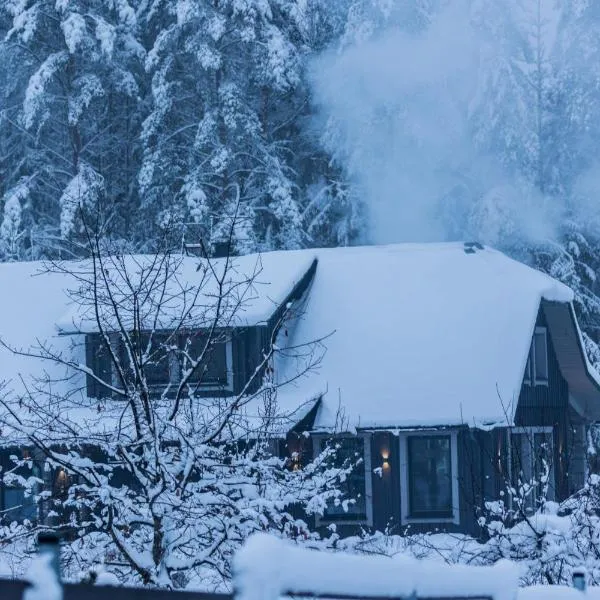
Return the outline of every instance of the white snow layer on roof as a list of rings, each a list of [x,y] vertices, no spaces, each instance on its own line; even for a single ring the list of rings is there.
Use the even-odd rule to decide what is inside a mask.
[[[320,429],[334,427],[340,405],[348,427],[400,427],[463,424],[490,425],[510,420],[518,396],[540,299],[569,302],[574,298],[570,289],[547,276],[488,248],[466,255],[462,244],[427,244],[274,252],[235,258],[236,271],[242,279],[260,270],[244,305],[240,323],[261,323],[268,318],[318,257],[317,271],[306,297],[303,316],[289,329],[291,345],[308,342],[332,333],[324,342],[325,353],[318,369],[279,390],[278,399],[282,411],[290,415],[302,404],[324,393],[315,426]],[[41,340],[50,342],[57,351],[75,353],[74,359],[84,362],[82,336],[58,336],[57,324],[66,331],[76,326],[93,329],[92,322],[82,318],[81,308],[69,305],[68,289],[73,289],[73,278],[65,273],[44,273],[42,263],[0,264],[0,338],[10,344],[27,350]],[[58,378],[64,367],[13,354],[0,346],[0,381],[11,380],[9,387],[20,387],[20,379],[46,371]],[[181,281],[195,282],[197,259],[185,258],[180,273]],[[277,366],[282,376],[290,376],[300,367],[294,359]],[[144,259],[133,256],[134,264]],[[73,379],[63,385],[74,386]]]
[[[310,252],[290,254],[283,252],[271,252],[266,262],[257,254],[227,259],[219,258],[208,261],[192,257],[171,256],[163,261],[152,255],[134,255],[104,258],[102,265],[108,284],[100,278],[100,293],[109,287],[121,306],[120,319],[126,323],[134,321],[130,291],[146,292],[145,302],[141,309],[141,320],[147,329],[168,329],[179,323],[184,313],[186,326],[207,327],[211,325],[219,299],[219,326],[243,326],[264,323],[284,301],[294,286],[309,268],[315,254]],[[97,321],[92,301],[85,304],[76,304],[58,320],[57,325],[64,332],[91,332],[97,330]],[[83,261],[67,266],[86,282],[93,281],[91,261]],[[112,308],[108,302],[99,306],[104,327],[117,329]]]
[[[316,274],[307,298],[303,313],[294,327],[290,344],[301,344],[333,332],[325,342],[326,350],[318,370],[279,391],[278,400],[283,409],[289,409],[301,401],[324,393],[314,428],[401,427],[467,424],[487,427],[511,421],[521,386],[529,348],[541,299],[568,303],[573,300],[573,293],[569,288],[544,274],[489,248],[466,254],[462,243],[442,244],[408,244],[318,250]],[[283,370],[286,375],[299,366],[288,360]]]
[[[0,339],[14,349],[28,351],[40,343],[50,345],[58,351],[69,351],[71,347],[69,338],[60,339],[57,335],[56,321],[66,309],[68,298],[64,292],[67,285],[67,277],[62,274],[47,274],[40,262],[23,262],[0,264]],[[0,381],[12,388],[19,387],[21,376],[26,382],[32,374],[40,375],[45,371],[50,371],[58,378],[65,371],[55,364],[16,354],[0,345]]]

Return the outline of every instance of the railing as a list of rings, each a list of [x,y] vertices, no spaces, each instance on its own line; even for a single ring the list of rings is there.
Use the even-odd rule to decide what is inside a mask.
[[[35,597],[51,600],[158,600],[279,600],[282,596],[295,600],[319,599],[328,600],[535,600],[541,596],[532,588],[517,588],[516,567],[507,563],[496,567],[471,567],[409,562],[385,559],[381,557],[363,557],[321,553],[289,546],[280,540],[259,536],[249,542],[238,554],[235,562],[237,594],[211,593],[61,583],[58,565],[59,540],[52,536],[41,536],[38,541],[39,552],[57,583],[58,595],[42,586],[37,588]],[[561,586],[545,586],[552,589],[552,599],[563,600],[600,598],[600,587],[587,589],[585,570],[576,570],[573,574],[573,587]],[[0,600],[24,600],[27,590],[37,587],[35,581],[0,580]],[[286,575],[280,564],[285,564],[291,573]],[[502,585],[494,584],[493,579],[500,581]],[[422,573],[416,566],[426,568]],[[295,575],[293,569],[300,571]]]
[[[229,594],[167,591],[157,589],[98,586],[87,584],[70,584],[66,583],[62,585],[63,600],[233,600],[233,595]],[[25,590],[29,587],[28,583],[21,581],[14,581],[0,580],[0,599],[5,600],[22,600]]]

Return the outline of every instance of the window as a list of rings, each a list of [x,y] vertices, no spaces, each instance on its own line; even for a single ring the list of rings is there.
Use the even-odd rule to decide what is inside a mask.
[[[403,523],[433,522],[431,521],[459,523],[458,498],[458,478],[457,431],[433,431],[429,432],[410,432],[400,434],[401,502],[401,514]]]
[[[199,332],[181,333],[176,335],[168,332],[145,333],[140,334],[138,339],[132,338],[134,344],[139,343],[136,353],[142,357],[144,374],[149,387],[155,390],[171,383],[175,388],[180,381],[183,370],[191,367],[190,360],[197,360],[203,353],[207,337]],[[211,389],[233,390],[232,365],[232,341],[218,338],[213,341],[207,351],[205,359],[196,369],[189,380],[189,387],[194,390]],[[119,356],[122,365],[130,365],[125,346],[121,343]],[[95,391],[88,381],[88,395]],[[111,379],[117,384],[115,372]],[[120,344],[117,338],[114,344]]]
[[[511,500],[514,509],[521,507],[525,512],[535,512],[541,499],[553,500],[555,496],[555,491],[553,441],[553,427],[520,427],[508,429],[510,438],[509,453],[510,482],[512,487]]]
[[[190,383],[196,386],[227,386],[229,381],[228,357],[227,359],[228,345],[224,342],[214,342],[206,351],[206,357],[202,364],[199,365],[191,376]],[[207,341],[207,337],[198,333],[182,336],[181,346],[192,359],[196,360],[202,356]],[[183,368],[187,368],[185,356],[182,361]]]
[[[409,515],[415,517],[452,517],[452,477],[451,454],[451,436],[442,436],[408,437],[408,453]]]
[[[32,493],[27,493],[22,487],[4,486],[2,493],[2,516],[8,521],[16,520],[21,521],[26,519],[33,520],[37,517],[37,508]]]
[[[144,334],[140,336],[141,352],[146,353],[146,357],[144,367],[144,371],[148,385],[152,386],[159,385],[164,385],[177,378],[177,374],[173,367],[173,360],[177,360],[172,349],[173,341],[168,334],[154,333],[150,339],[150,334]]]
[[[315,449],[319,452],[325,449],[328,444],[332,444],[336,454],[331,458],[336,466],[356,465],[340,485],[343,496],[339,501],[330,503],[325,510],[322,520],[330,522],[361,523],[372,524],[371,479],[365,475],[371,472],[370,463],[369,438],[361,436],[334,438],[334,440],[319,438]]]
[[[40,476],[39,466],[34,462],[28,463],[30,456],[29,449],[20,450],[14,448],[14,452],[9,451],[0,456],[0,521],[10,521],[34,520],[37,516],[37,505],[35,499],[35,494],[38,490],[37,483],[32,489],[26,490],[19,481],[20,477],[28,478],[32,476],[36,477]],[[19,465],[15,462],[16,459],[24,459],[26,463]]]
[[[532,341],[526,366],[524,381],[527,384],[539,385],[547,384],[548,380],[548,363],[547,340],[547,331],[545,327],[536,327]]]

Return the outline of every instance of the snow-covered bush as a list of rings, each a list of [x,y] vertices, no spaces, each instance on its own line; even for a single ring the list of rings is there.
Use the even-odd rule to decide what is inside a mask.
[[[573,570],[584,565],[589,574],[590,582],[597,585],[600,581],[600,480],[597,475],[592,475],[584,489],[560,505],[553,502],[545,502],[537,512],[509,527],[500,520],[488,522],[490,538],[480,549],[478,560],[488,564],[502,558],[507,558],[520,562],[523,566],[522,583],[528,585],[540,583],[545,584],[570,584]]]
[[[590,585],[600,585],[600,477],[592,475],[582,490],[561,504],[548,501],[541,502],[538,510],[515,521],[515,511],[510,509],[509,501],[497,501],[488,505],[488,515],[481,523],[487,530],[489,539],[482,541],[463,534],[435,533],[410,533],[409,528],[401,535],[379,532],[371,533],[365,532],[362,536],[336,540],[332,546],[333,539],[321,542],[320,547],[335,551],[351,552],[371,555],[376,554],[391,557],[410,556],[424,560],[455,564],[492,565],[502,559],[508,559],[520,565],[520,585],[549,584],[571,585],[573,570],[583,567],[587,570]]]

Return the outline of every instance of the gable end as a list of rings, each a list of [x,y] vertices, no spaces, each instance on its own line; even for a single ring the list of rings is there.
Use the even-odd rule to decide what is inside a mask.
[[[558,302],[542,301],[542,308],[549,328],[560,370],[568,384],[570,394],[575,400],[587,419],[594,420],[600,420],[600,387],[590,370],[580,336],[575,313],[572,305]]]

